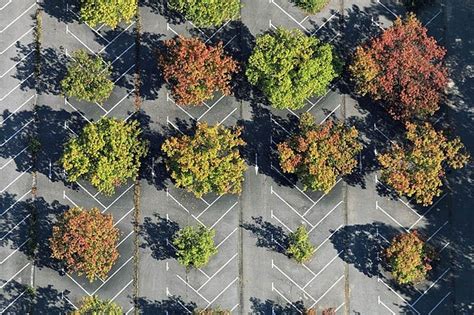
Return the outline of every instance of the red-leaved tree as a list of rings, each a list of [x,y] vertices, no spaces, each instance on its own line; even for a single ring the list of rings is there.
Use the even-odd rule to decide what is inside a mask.
[[[396,120],[408,120],[414,117],[423,117],[432,114],[438,110],[443,90],[447,83],[447,69],[442,62],[446,52],[444,48],[438,45],[435,39],[427,35],[427,30],[413,14],[409,14],[404,20],[398,18],[392,26],[363,46],[357,47],[350,70],[358,92],[363,95],[368,95],[376,100],[380,100],[387,108],[389,112]]]
[[[165,51],[159,57],[159,64],[163,72],[164,79],[170,86],[175,102],[180,105],[201,105],[203,101],[211,99],[217,90],[226,95],[231,94],[230,81],[233,73],[237,71],[238,67],[237,62],[230,57],[225,55],[222,43],[221,42],[214,46],[209,46],[197,38],[185,38],[180,36],[175,39],[164,41]]]
[[[119,232],[113,223],[112,215],[108,214],[102,214],[96,207],[89,211],[78,208],[71,208],[61,216],[58,222],[53,228],[53,233],[50,242],[52,257],[63,261],[69,271],[78,272],[79,275],[84,274],[91,282],[97,278],[105,278],[119,255],[116,246],[119,236]]]

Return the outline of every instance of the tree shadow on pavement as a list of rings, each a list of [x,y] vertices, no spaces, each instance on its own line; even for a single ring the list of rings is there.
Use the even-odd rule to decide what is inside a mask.
[[[185,22],[185,20],[183,16],[178,12],[173,10],[168,7],[168,1],[166,0],[143,0],[139,2],[141,6],[145,6],[150,8],[152,12],[160,15],[165,17],[166,21],[169,23],[176,24],[180,24]]]
[[[302,301],[297,301],[292,304],[288,303],[284,305],[279,304],[273,300],[267,299],[264,301],[260,299],[255,297],[251,297],[250,300],[252,304],[251,307],[253,314],[266,315],[301,315],[305,308]]]
[[[168,299],[159,301],[152,301],[148,299],[144,298],[138,298],[138,304],[139,308],[143,314],[160,314],[179,315],[183,314],[192,313],[198,306],[193,302],[184,302],[180,296],[169,296]]]
[[[175,257],[175,251],[172,246],[171,243],[175,234],[179,229],[178,223],[164,218],[157,214],[155,214],[153,219],[145,216],[143,225],[141,227],[141,233],[145,243],[140,246],[143,248],[149,248],[152,252],[152,257],[158,260],[163,260]]]
[[[256,236],[257,240],[256,247],[263,247],[274,251],[280,253],[286,254],[286,250],[288,246],[288,237],[282,227],[273,224],[267,221],[264,221],[260,215],[259,217],[252,217],[254,223],[243,223],[241,227],[251,232]]]

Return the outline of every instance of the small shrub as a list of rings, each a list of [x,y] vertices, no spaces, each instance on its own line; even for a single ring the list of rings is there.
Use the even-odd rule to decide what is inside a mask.
[[[328,4],[329,0],[293,0],[296,5],[306,12],[312,14],[314,14],[320,11]]]
[[[123,313],[122,308],[117,304],[111,301],[107,300],[102,300],[98,298],[99,297],[95,296],[88,296],[83,298],[79,309],[74,311],[69,314],[72,315],[122,315]]]
[[[110,64],[106,63],[100,56],[91,56],[83,50],[79,50],[73,54],[73,58],[68,66],[66,77],[60,82],[63,93],[70,97],[74,97],[80,100],[91,102],[103,103],[110,95],[113,89],[114,84],[110,78],[111,73]]]
[[[390,246],[384,251],[391,269],[391,272],[398,284],[415,284],[425,279],[428,273],[432,269],[431,264],[433,253],[427,246],[416,231],[413,231],[409,233],[403,233],[395,237],[392,241]]]
[[[217,253],[217,249],[214,243],[215,230],[208,230],[202,226],[196,227],[189,226],[179,230],[173,240],[173,244],[176,248],[177,254],[177,258],[180,263],[188,268],[190,267],[199,268],[206,265],[211,257]]]
[[[137,9],[138,0],[81,0],[81,16],[84,21],[93,27],[103,23],[114,29],[122,20],[129,24],[135,16]]]
[[[308,232],[304,226],[299,226],[295,232],[290,233],[288,238],[289,240],[289,245],[287,251],[287,253],[290,257],[295,259],[298,263],[302,263],[307,261],[313,256],[315,248],[310,242]]]

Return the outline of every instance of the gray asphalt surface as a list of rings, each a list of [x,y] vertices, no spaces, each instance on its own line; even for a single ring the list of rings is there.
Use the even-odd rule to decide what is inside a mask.
[[[332,0],[319,14],[307,16],[287,0],[242,0],[241,18],[214,29],[200,29],[167,11],[161,1],[142,1],[140,8],[142,38],[139,52],[135,44],[135,25],[121,25],[115,30],[99,26],[94,29],[78,21],[78,4],[72,0],[36,3],[0,0],[0,103],[2,114],[0,158],[1,226],[0,313],[20,314],[29,309],[41,314],[60,314],[74,309],[83,296],[95,294],[119,303],[126,312],[133,312],[133,182],[121,187],[113,197],[105,197],[86,183],[69,184],[57,162],[64,142],[89,122],[107,116],[139,120],[151,145],[151,152],[144,162],[141,178],[141,226],[138,275],[138,311],[144,314],[186,314],[196,308],[219,307],[232,310],[236,314],[301,314],[302,307],[335,308],[339,314],[470,314],[474,312],[472,282],[472,165],[460,171],[450,173],[445,193],[430,207],[417,207],[404,198],[397,198],[377,180],[375,153],[387,148],[400,130],[378,106],[354,95],[342,78],[336,80],[325,95],[309,99],[305,107],[297,111],[274,111],[240,76],[231,96],[217,96],[203,106],[190,108],[177,106],[169,96],[156,64],[156,55],[161,41],[179,35],[195,35],[212,44],[222,40],[227,53],[242,61],[246,60],[257,36],[276,27],[297,28],[334,45],[340,55],[347,57],[357,45],[389,26],[405,10],[396,1]],[[199,121],[229,126],[242,125],[247,146],[242,150],[248,164],[242,195],[206,196],[200,199],[173,186],[164,169],[159,149],[164,137],[186,131]],[[275,144],[285,138],[299,116],[307,110],[320,122],[335,118],[357,126],[364,143],[357,170],[352,176],[340,180],[328,194],[304,192],[294,178],[282,174],[275,159]],[[46,243],[56,216],[72,205],[98,208],[113,215],[121,232],[120,258],[107,278],[91,283],[81,277],[64,274],[60,265],[50,259]],[[438,2],[420,12],[419,16],[431,34],[447,47],[453,82],[448,103],[437,115],[440,126],[450,123],[472,153],[472,22],[473,6],[463,1],[449,0],[442,4]],[[398,287],[383,269],[379,252],[396,233],[418,229],[441,254],[428,281],[410,289]],[[113,64],[115,87],[112,95],[102,107],[64,98],[58,90],[68,56],[78,48],[101,55]],[[215,229],[218,253],[205,268],[188,271],[177,263],[169,242],[177,228],[201,224]],[[308,263],[300,265],[289,259],[282,249],[288,234],[303,223],[317,249],[314,258]],[[39,5],[43,10],[42,70],[39,82],[33,77],[33,14]],[[26,251],[31,203],[39,209],[38,224],[39,254],[35,262],[27,258]],[[141,110],[135,114],[133,74],[138,66],[141,74]],[[35,166],[26,148],[32,133],[40,139],[42,146]],[[32,169],[37,169],[38,199],[31,201]],[[33,299],[27,292],[28,285],[37,289]]]

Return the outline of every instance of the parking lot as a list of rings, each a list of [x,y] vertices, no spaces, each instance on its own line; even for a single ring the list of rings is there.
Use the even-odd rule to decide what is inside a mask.
[[[44,314],[63,314],[76,308],[82,297],[95,295],[118,303],[126,313],[159,314],[190,314],[196,309],[216,308],[229,309],[234,314],[303,314],[303,308],[315,307],[319,311],[332,307],[339,314],[468,314],[473,311],[471,287],[472,269],[468,261],[473,236],[468,234],[471,217],[465,218],[473,199],[468,183],[472,168],[451,174],[453,181],[430,207],[420,207],[405,198],[400,198],[381,182],[376,167],[376,154],[387,149],[397,136],[399,126],[392,123],[386,113],[364,99],[354,95],[344,77],[336,79],[324,95],[308,99],[305,107],[297,111],[273,109],[239,73],[231,96],[218,95],[200,106],[184,107],[174,102],[160,74],[156,57],[162,41],[177,36],[197,36],[210,45],[222,41],[226,52],[242,63],[248,58],[257,36],[279,27],[296,28],[333,45],[340,56],[347,59],[356,46],[391,25],[397,16],[405,13],[402,5],[394,0],[333,0],[319,13],[308,16],[288,0],[242,0],[241,17],[214,29],[201,29],[166,10],[162,1],[140,1],[139,21],[120,25],[114,31],[102,25],[92,27],[80,21],[77,0],[47,2],[0,0],[0,107],[2,111],[0,141],[0,205],[1,221],[0,314],[20,314],[29,311]],[[248,144],[241,150],[248,166],[241,195],[206,195],[200,198],[175,187],[165,170],[159,147],[166,137],[187,133],[198,122],[243,127],[243,137]],[[78,134],[83,126],[102,117],[113,117],[139,121],[150,144],[150,151],[143,163],[139,181],[125,183],[113,196],[107,197],[85,182],[70,184],[58,161],[65,141]],[[288,137],[303,112],[311,112],[319,124],[333,118],[354,125],[359,129],[364,147],[353,175],[340,179],[328,193],[305,191],[295,178],[280,171],[275,146]],[[50,258],[48,239],[57,216],[72,206],[95,207],[104,213],[111,213],[120,232],[118,247],[120,257],[107,277],[91,283],[86,278],[66,273],[58,263]],[[384,268],[381,252],[395,234],[417,229],[439,253],[434,269],[428,280],[412,288],[398,287]],[[59,82],[64,75],[66,63],[79,48],[100,56],[112,64],[115,87],[110,98],[103,104],[92,104],[66,98],[60,92]],[[188,270],[177,262],[171,240],[176,230],[190,225],[215,229],[218,252],[204,268]],[[459,46],[459,41],[472,39],[472,33],[460,34],[460,27],[453,22],[461,4],[453,0],[434,4],[420,13],[419,18],[435,38],[448,48],[448,55],[455,57],[468,48]],[[290,260],[284,250],[288,234],[304,224],[316,249],[313,260],[303,264]],[[39,8],[42,16],[41,72],[35,76],[35,35],[37,31],[35,15]],[[438,124],[462,120],[469,107],[451,107],[437,114]],[[459,123],[462,138],[469,148],[472,121]],[[462,87],[463,78],[456,76],[464,64],[450,61],[455,82]],[[139,190],[140,233],[135,235],[133,223]],[[473,90],[459,88],[456,95],[468,104]],[[33,259],[29,256],[32,234],[38,242],[38,255]],[[35,137],[42,144],[37,156],[29,150]],[[135,237],[139,239],[137,252],[134,241]],[[141,82],[139,89],[136,80],[137,74]]]

